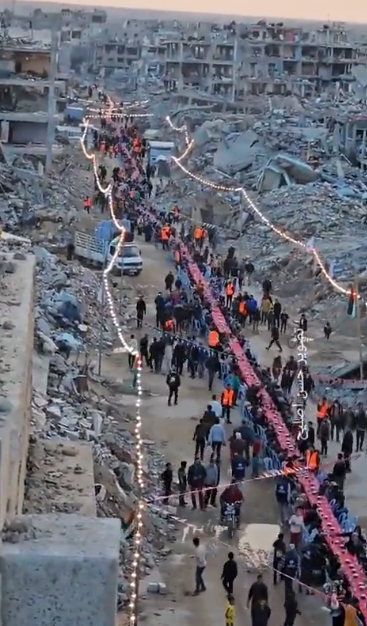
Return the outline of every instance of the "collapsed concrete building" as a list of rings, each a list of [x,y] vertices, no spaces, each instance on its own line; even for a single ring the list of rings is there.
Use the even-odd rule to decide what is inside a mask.
[[[34,40],[25,36],[17,29],[5,29],[2,33],[0,48],[0,130],[2,146],[12,154],[19,154],[29,153],[35,155],[45,155],[47,149],[46,145],[48,140],[54,141],[50,128],[54,132],[56,127],[63,119],[62,112],[66,105],[66,82],[57,78],[57,40],[51,46],[51,34],[48,30],[45,35],[47,42]]]

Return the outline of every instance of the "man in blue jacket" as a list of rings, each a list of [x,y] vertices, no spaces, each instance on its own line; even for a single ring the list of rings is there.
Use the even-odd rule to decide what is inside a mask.
[[[237,452],[233,455],[232,462],[232,478],[239,482],[243,481],[245,479],[245,475],[246,463],[244,457],[240,456]]]
[[[299,571],[300,559],[298,554],[295,548],[294,544],[290,544],[288,549],[284,556],[282,563],[281,569],[285,585],[285,593],[293,590],[293,580],[297,578]]]

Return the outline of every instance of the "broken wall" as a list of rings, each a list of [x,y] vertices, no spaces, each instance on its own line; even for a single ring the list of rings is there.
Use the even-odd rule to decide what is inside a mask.
[[[1,346],[2,360],[0,410],[1,417],[0,424],[0,529],[2,529],[6,515],[21,514],[23,502],[30,419],[32,392],[32,369],[35,285],[35,258],[29,255],[20,260],[13,260],[12,255],[6,255],[6,261],[1,261],[6,271],[0,283],[2,294],[1,315],[2,323]]]
[[[43,123],[19,122],[10,122],[9,127],[9,142],[16,144],[37,143],[46,144],[47,136],[47,124]]]
[[[119,569],[120,520],[116,519],[96,519],[92,448],[87,442],[75,444],[75,451],[63,440],[49,442],[48,452],[55,456],[57,451],[63,461],[60,484],[69,477],[68,501],[61,495],[48,502],[49,509],[60,511],[76,508],[81,514],[55,513],[23,514],[24,489],[27,467],[33,391],[32,379],[34,338],[35,256],[21,253],[8,253],[0,263],[1,312],[2,330],[0,337],[1,356],[0,437],[0,526],[2,533],[0,542],[1,610],[1,626],[27,626],[31,624],[47,626],[51,623],[68,626],[73,623],[83,626],[115,626]],[[69,492],[75,478],[75,467],[79,478],[78,501],[73,500]],[[84,452],[83,459],[79,453],[81,445]],[[50,466],[44,461],[43,470]],[[84,487],[85,497],[79,492]]]

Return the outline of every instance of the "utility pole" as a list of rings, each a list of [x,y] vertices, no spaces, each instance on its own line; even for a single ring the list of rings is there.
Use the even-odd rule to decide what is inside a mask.
[[[357,332],[358,341],[359,349],[359,365],[360,379],[362,382],[364,378],[363,361],[362,333],[361,318],[361,303],[359,293],[359,284],[358,275],[356,272],[354,279],[354,285],[356,310]]]
[[[52,152],[55,136],[55,122],[56,108],[55,87],[57,72],[59,40],[59,31],[61,27],[61,20],[58,19],[52,26],[51,37],[51,58],[50,65],[49,86],[48,109],[48,120],[46,144],[47,151],[46,152],[45,176],[44,181],[47,182],[47,174],[49,174],[52,164]]]

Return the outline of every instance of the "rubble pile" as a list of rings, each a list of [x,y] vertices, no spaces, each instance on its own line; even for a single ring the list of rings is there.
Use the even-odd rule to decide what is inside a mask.
[[[59,242],[66,233],[70,224],[77,219],[81,211],[81,199],[90,192],[90,174],[86,170],[85,160],[79,155],[71,161],[71,155],[66,151],[64,155],[56,160],[55,167],[48,177],[45,185],[42,166],[30,158],[18,157],[10,164],[0,163],[0,218],[3,225],[8,232],[23,235],[25,226],[28,234],[34,242],[44,241],[46,236],[48,243]],[[50,224],[57,225],[48,230]]]
[[[361,293],[365,296],[367,285],[367,266],[364,253],[364,242],[367,226],[367,180],[362,170],[352,164],[342,153],[340,146],[340,124],[363,112],[363,108],[351,96],[338,101],[322,98],[308,100],[289,96],[284,98],[276,97],[270,98],[258,97],[260,101],[268,100],[268,110],[250,114],[216,113],[200,107],[182,108],[173,120],[176,127],[187,121],[196,144],[183,163],[188,170],[219,185],[244,187],[257,207],[273,225],[303,243],[312,242],[328,270],[332,270],[334,278],[346,289],[357,273]],[[320,269],[315,266],[312,255],[273,232],[242,200],[242,236],[236,242],[243,256],[252,257],[260,280],[265,275],[284,284],[285,294],[300,302],[305,300],[309,311],[324,319],[331,303],[334,312],[341,302],[341,298],[322,277]],[[199,182],[188,177],[178,168],[173,168],[171,184],[166,189],[166,205],[179,188],[183,212],[191,218],[208,222],[222,227],[220,234],[225,245],[233,239],[233,218],[241,202],[237,192],[210,192],[212,197],[202,202]],[[180,148],[184,150],[184,138],[180,136]]]
[[[60,487],[65,487],[66,477],[56,471],[53,463],[54,451],[48,451],[41,464],[39,456],[32,458],[32,452],[39,441],[63,438],[67,441],[88,441],[93,444],[95,465],[94,470],[97,510],[99,516],[111,516],[120,518],[122,523],[120,550],[121,568],[118,593],[118,605],[120,609],[128,601],[129,585],[133,558],[131,534],[134,528],[134,512],[137,506],[138,496],[134,474],[135,446],[133,433],[135,416],[113,400],[93,392],[95,382],[99,380],[86,365],[72,367],[65,363],[66,369],[62,365],[61,356],[57,355],[59,360],[50,362],[51,379],[56,374],[59,378],[59,389],[49,389],[47,395],[36,392],[33,399],[32,414],[34,433],[31,439],[31,450],[28,464],[29,472],[26,483],[25,510],[29,513],[56,512],[71,513],[80,510],[76,503],[58,502],[56,498]],[[160,559],[168,554],[167,544],[175,540],[176,526],[169,518],[176,508],[147,505],[145,516],[145,533],[141,548],[142,552],[141,575],[148,574]],[[144,450],[144,492],[142,496],[151,500],[160,494],[158,487],[159,477],[164,467],[164,458],[155,452],[155,442],[145,440],[143,444]],[[31,472],[35,465],[43,468],[42,480]],[[88,389],[83,385],[83,393],[79,393],[80,379],[83,375]],[[76,467],[74,474],[80,474],[83,469]],[[72,483],[68,488],[73,489]]]
[[[4,240],[2,249],[34,254],[37,260],[35,318],[35,342],[37,366],[45,371],[43,389],[38,375],[34,376],[34,389],[32,407],[32,433],[30,441],[24,510],[29,513],[61,512],[66,513],[81,512],[81,504],[78,500],[77,480],[84,471],[81,465],[76,465],[69,480],[64,471],[60,471],[60,458],[74,456],[66,444],[74,442],[88,442],[93,445],[94,477],[98,515],[120,517],[122,524],[120,552],[121,558],[121,571],[119,583],[118,607],[122,608],[128,600],[129,580],[133,559],[132,534],[138,498],[142,497],[151,499],[160,494],[160,475],[164,468],[164,458],[155,451],[154,441],[144,441],[145,479],[144,493],[138,493],[134,476],[135,470],[134,409],[128,409],[135,401],[124,403],[124,399],[135,394],[130,381],[120,382],[96,374],[97,349],[102,335],[103,353],[117,345],[115,330],[109,316],[102,311],[102,306],[98,298],[101,276],[76,262],[67,262],[44,247],[30,243]],[[154,506],[149,504],[146,511],[146,529],[142,546],[141,575],[148,574],[159,560],[169,553],[168,542],[175,540],[175,524],[172,520],[173,507]],[[125,289],[123,298],[122,327],[129,322],[133,290]],[[59,440],[65,441],[65,449],[56,451],[51,444],[58,445]],[[64,497],[65,489],[70,498]]]

